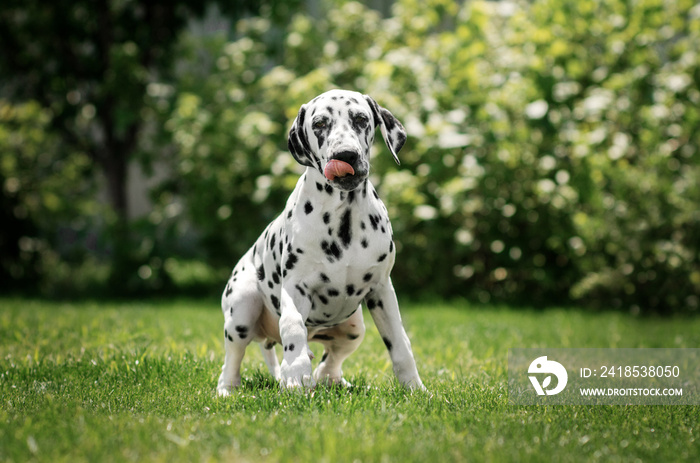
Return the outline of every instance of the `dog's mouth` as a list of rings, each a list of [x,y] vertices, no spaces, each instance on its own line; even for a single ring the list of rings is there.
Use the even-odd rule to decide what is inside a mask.
[[[324,169],[324,175],[329,181],[333,181],[337,179],[355,175],[355,171],[352,166],[348,163],[339,159],[330,159]]]
[[[323,174],[326,178],[333,186],[347,191],[351,191],[358,187],[368,175],[368,166],[362,161],[359,153],[353,150],[346,150],[340,151],[331,156],[324,168]]]

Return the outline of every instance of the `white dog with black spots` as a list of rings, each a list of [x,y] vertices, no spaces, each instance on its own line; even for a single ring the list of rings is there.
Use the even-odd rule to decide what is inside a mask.
[[[247,345],[253,340],[260,342],[264,358],[271,373],[283,388],[312,388],[318,383],[347,385],[342,373],[342,363],[362,342],[365,330],[361,305],[364,301],[389,352],[395,374],[401,384],[411,389],[425,389],[419,376],[409,340],[402,324],[396,295],[390,277],[395,258],[392,230],[386,209],[369,180],[369,157],[377,125],[394,159],[406,140],[406,132],[398,119],[368,96],[346,90],[333,90],[319,96],[301,107],[289,133],[288,146],[295,159],[306,168],[291,195],[282,214],[268,226],[253,246],[235,266],[222,297],[224,324],[225,360],[217,387],[218,395],[226,396],[241,383],[240,368]],[[324,355],[312,373],[313,355],[308,345],[309,340],[323,343]],[[283,348],[283,359],[280,366],[274,348],[278,342]]]

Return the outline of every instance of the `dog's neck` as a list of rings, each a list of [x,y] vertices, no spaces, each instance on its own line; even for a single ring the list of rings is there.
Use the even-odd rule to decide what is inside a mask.
[[[312,167],[308,167],[304,173],[300,178],[295,189],[295,194],[290,197],[290,201],[296,202],[298,197],[315,197],[316,199],[314,206],[331,213],[340,209],[344,209],[350,205],[357,207],[364,203],[368,205],[375,202],[377,198],[374,188],[368,178],[363,181],[356,189],[349,191],[344,190],[330,185],[324,176]]]

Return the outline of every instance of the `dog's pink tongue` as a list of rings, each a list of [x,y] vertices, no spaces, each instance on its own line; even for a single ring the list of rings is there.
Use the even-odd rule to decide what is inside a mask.
[[[334,159],[329,161],[326,165],[324,170],[324,174],[327,179],[331,181],[335,179],[336,177],[341,178],[347,175],[353,175],[355,174],[354,170],[351,165],[343,161],[338,160]]]

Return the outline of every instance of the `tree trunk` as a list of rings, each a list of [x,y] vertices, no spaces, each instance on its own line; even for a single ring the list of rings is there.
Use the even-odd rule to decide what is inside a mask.
[[[124,153],[115,152],[110,149],[103,163],[103,169],[107,182],[107,187],[108,199],[117,216],[119,222],[127,222],[128,216],[127,181],[128,156]]]

